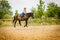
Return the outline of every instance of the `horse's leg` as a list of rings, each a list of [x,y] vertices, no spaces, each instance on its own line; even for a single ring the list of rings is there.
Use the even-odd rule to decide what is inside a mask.
[[[21,27],[21,21],[19,19],[19,23]]]
[[[15,19],[14,17],[13,22],[14,24]]]
[[[24,27],[27,26],[25,27],[29,27],[27,25],[28,21],[27,20],[25,21],[26,23]]]
[[[26,27],[29,27],[27,26],[28,22],[26,19],[26,21]]]
[[[14,23],[14,27],[16,27],[16,25],[17,19]]]
[[[13,18],[13,24],[15,20]]]

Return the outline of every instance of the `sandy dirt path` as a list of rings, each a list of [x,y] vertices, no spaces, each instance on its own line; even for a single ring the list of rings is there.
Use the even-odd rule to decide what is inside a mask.
[[[38,26],[32,27],[34,26],[24,27],[20,26],[22,27],[15,27],[17,28],[11,27],[1,27],[0,30],[0,40],[60,40],[60,25],[49,25],[45,26]]]

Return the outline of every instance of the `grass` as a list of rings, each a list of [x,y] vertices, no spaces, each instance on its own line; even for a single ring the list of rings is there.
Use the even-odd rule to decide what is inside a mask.
[[[48,19],[49,20],[43,19],[44,20],[40,19],[29,19],[28,22],[28,26],[34,26],[47,25],[60,25],[60,20],[56,20]],[[4,21],[0,20],[0,27],[4,26],[2,27],[9,26],[14,26],[14,23],[13,25],[12,20],[10,21]],[[22,26],[25,25],[25,21],[23,21],[21,22]],[[16,26],[20,26],[18,22],[17,21]]]

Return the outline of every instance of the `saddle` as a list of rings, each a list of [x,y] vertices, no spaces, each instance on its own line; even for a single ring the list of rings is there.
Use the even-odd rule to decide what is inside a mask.
[[[19,19],[27,18],[27,16],[25,14],[24,17],[21,17],[21,14],[19,15],[18,16]]]

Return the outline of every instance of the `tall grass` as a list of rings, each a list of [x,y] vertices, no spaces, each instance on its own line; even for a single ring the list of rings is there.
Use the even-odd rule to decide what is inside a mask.
[[[29,19],[28,21],[28,25],[30,26],[34,26],[47,25],[58,25],[56,24],[60,25],[60,19],[53,19],[50,18],[46,19]],[[10,19],[6,20],[0,20],[0,27],[3,26],[13,26],[14,24],[13,25],[12,20],[8,20]],[[21,24],[24,25],[25,25],[25,21],[22,21]],[[20,26],[18,22],[17,21],[16,26]]]

